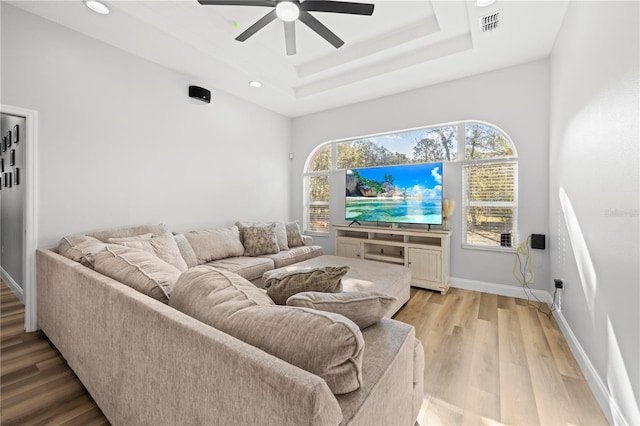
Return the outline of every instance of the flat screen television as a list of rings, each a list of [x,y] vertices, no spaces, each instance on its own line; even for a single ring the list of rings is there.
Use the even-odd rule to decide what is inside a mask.
[[[428,163],[426,164],[413,164],[347,169],[346,174],[346,205],[345,220],[355,222],[388,222],[394,224],[422,224],[427,225],[442,224],[442,163]]]

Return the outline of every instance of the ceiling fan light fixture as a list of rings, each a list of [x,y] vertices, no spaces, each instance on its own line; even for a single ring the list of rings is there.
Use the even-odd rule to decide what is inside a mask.
[[[110,13],[110,11],[108,7],[103,3],[99,1],[95,0],[85,0],[84,3],[88,8],[95,12],[99,14],[106,15]]]
[[[476,0],[475,3],[476,7],[487,7],[493,4],[497,0]]]
[[[276,6],[276,15],[282,20],[286,22],[291,22],[297,20],[299,16],[300,10],[298,4],[291,1],[280,1]]]

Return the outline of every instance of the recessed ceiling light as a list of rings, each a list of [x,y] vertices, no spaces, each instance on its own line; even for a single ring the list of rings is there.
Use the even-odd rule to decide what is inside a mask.
[[[497,0],[476,0],[474,4],[478,7],[486,7],[492,5]]]
[[[258,88],[262,87],[262,83],[259,81],[250,81],[249,84],[251,87]]]
[[[108,7],[103,3],[99,1],[95,0],[84,0],[84,4],[90,9],[95,12],[99,14],[106,15],[110,13],[110,11]]]
[[[278,17],[282,20],[286,22],[291,22],[296,20],[299,16],[299,8],[297,4],[290,1],[282,1],[277,4],[276,9],[276,13]]]

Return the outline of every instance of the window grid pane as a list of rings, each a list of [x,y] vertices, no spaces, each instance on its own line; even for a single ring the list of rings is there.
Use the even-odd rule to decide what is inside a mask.
[[[305,231],[320,232],[329,233],[329,175],[314,175],[305,177],[306,212],[304,225]]]
[[[501,234],[506,233],[511,234],[511,246],[515,245],[517,236],[517,163],[513,161],[467,164],[463,165],[463,176],[465,185],[464,198],[463,232],[464,243],[472,245],[501,247]]]

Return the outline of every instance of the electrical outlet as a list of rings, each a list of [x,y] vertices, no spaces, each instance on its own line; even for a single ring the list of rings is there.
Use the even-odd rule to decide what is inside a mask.
[[[558,289],[562,289],[564,288],[564,284],[562,279],[554,279],[555,288]]]

